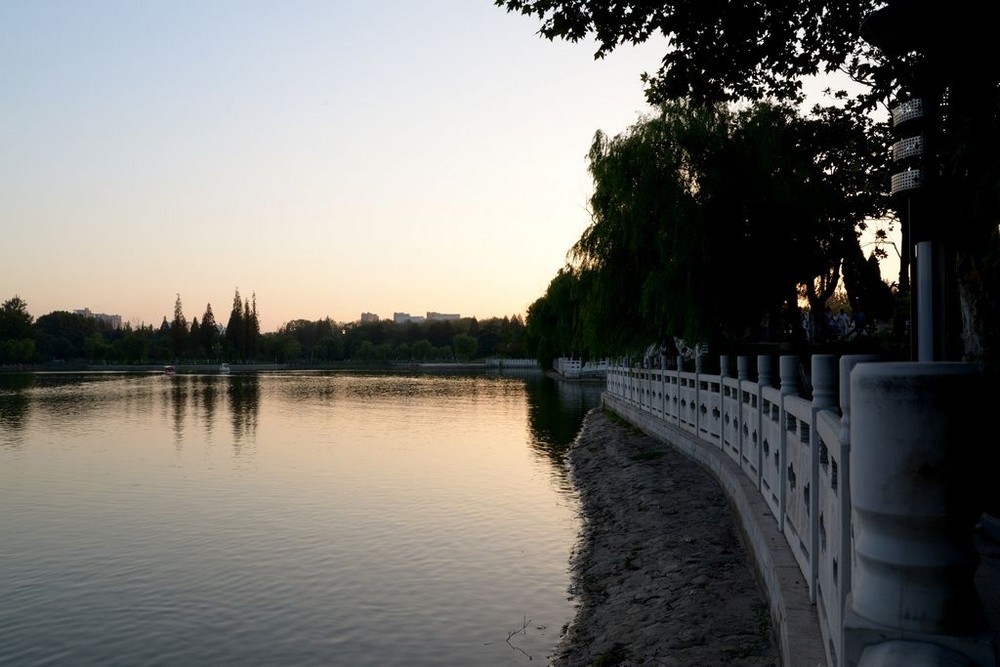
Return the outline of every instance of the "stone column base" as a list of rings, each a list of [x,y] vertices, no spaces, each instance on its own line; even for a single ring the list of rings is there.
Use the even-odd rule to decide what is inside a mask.
[[[927,633],[909,632],[883,626],[857,615],[851,608],[852,597],[849,593],[843,621],[844,667],[904,666],[909,667],[997,667],[997,650],[992,633],[988,632],[964,637],[937,635]]]

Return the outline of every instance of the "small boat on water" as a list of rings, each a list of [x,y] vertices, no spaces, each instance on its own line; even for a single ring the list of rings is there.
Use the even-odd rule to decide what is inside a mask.
[[[164,374],[168,376],[172,376],[176,374],[176,370],[175,366],[171,365],[165,365],[164,368]]]
[[[225,362],[221,364],[219,368],[219,372],[223,374],[227,374],[231,372],[230,366],[229,364]]]

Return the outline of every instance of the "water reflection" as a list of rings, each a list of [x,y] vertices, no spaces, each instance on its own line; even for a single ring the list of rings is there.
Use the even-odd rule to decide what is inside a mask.
[[[241,455],[244,444],[254,445],[258,424],[260,395],[259,380],[256,374],[241,374],[228,377],[227,397],[229,404],[232,427],[234,452],[237,456]]]
[[[22,374],[0,374],[0,426],[3,430],[4,436],[0,441],[0,446],[20,447],[22,440],[22,435],[27,419],[27,414],[30,401],[25,391],[33,384],[33,376]]]
[[[546,456],[561,467],[570,446],[576,437],[585,414],[599,403],[604,387],[604,383],[564,381],[542,376],[539,382],[528,384],[528,417],[532,439],[530,444],[535,451]]]
[[[184,436],[184,427],[187,420],[187,385],[189,381],[189,377],[179,377],[175,376],[168,379],[170,383],[169,400],[170,398],[171,416],[175,441],[175,446],[179,451],[182,447]]]
[[[118,375],[97,373],[49,374],[41,373],[33,376],[30,387],[24,390],[31,403],[31,411],[36,411],[39,419],[45,420],[48,425],[56,430],[72,432],[78,428],[80,423],[101,418],[118,409],[121,401],[122,377]],[[123,382],[128,387],[128,379]]]
[[[0,395],[8,393],[20,392],[31,387],[34,383],[35,375],[20,373],[0,373]]]
[[[206,439],[211,440],[212,433],[218,399],[217,380],[216,376],[206,375],[198,377],[195,395],[195,408],[199,412],[205,428]]]
[[[578,534],[575,506],[566,490],[563,459],[584,414],[599,398],[599,387],[554,381],[541,374],[369,375],[315,372],[298,374],[29,376],[0,383],[0,508],[0,561],[26,585],[0,590],[0,664],[120,664],[127,655],[133,664],[240,664],[351,665],[525,664],[550,652],[573,609],[566,598],[568,554]],[[508,629],[525,616],[534,619],[528,633],[516,637],[519,654],[503,641]],[[229,446],[201,446],[210,434]]]

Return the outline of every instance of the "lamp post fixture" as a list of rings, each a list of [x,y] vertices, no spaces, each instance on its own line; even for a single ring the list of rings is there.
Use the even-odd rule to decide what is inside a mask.
[[[943,248],[942,195],[939,182],[940,154],[941,106],[947,87],[946,57],[941,54],[942,32],[955,25],[953,21],[945,20],[943,12],[934,12],[925,1],[890,0],[886,6],[872,13],[862,22],[861,35],[865,40],[883,52],[893,66],[907,97],[892,109],[892,125],[895,142],[892,146],[892,159],[901,169],[891,177],[891,191],[908,227],[909,246],[906,250],[916,260],[909,265],[913,275],[911,303],[911,356],[918,361],[941,361],[948,357],[948,301],[950,290],[945,288],[950,274],[948,258]]]

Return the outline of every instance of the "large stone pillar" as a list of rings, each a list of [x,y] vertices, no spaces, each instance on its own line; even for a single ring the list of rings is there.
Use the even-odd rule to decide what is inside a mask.
[[[850,491],[851,487],[851,468],[850,417],[851,395],[850,375],[857,364],[877,362],[881,360],[879,356],[870,354],[842,355],[839,364],[839,404],[841,415],[838,439],[840,444],[839,485],[841,489],[839,500],[840,549],[837,558],[840,565],[839,589],[837,593],[842,617],[835,620],[843,625],[843,618],[848,608],[848,596],[851,586],[853,555],[853,547]],[[842,632],[837,647],[837,655],[847,656]]]
[[[879,643],[904,640],[908,652],[926,643],[929,660],[935,647],[944,647],[974,665],[996,665],[991,633],[974,585],[978,558],[972,534],[982,508],[985,468],[981,463],[984,448],[994,446],[985,436],[983,374],[972,364],[940,362],[859,363],[851,373],[851,497],[854,543],[852,586],[844,627],[847,665],[881,665]]]

